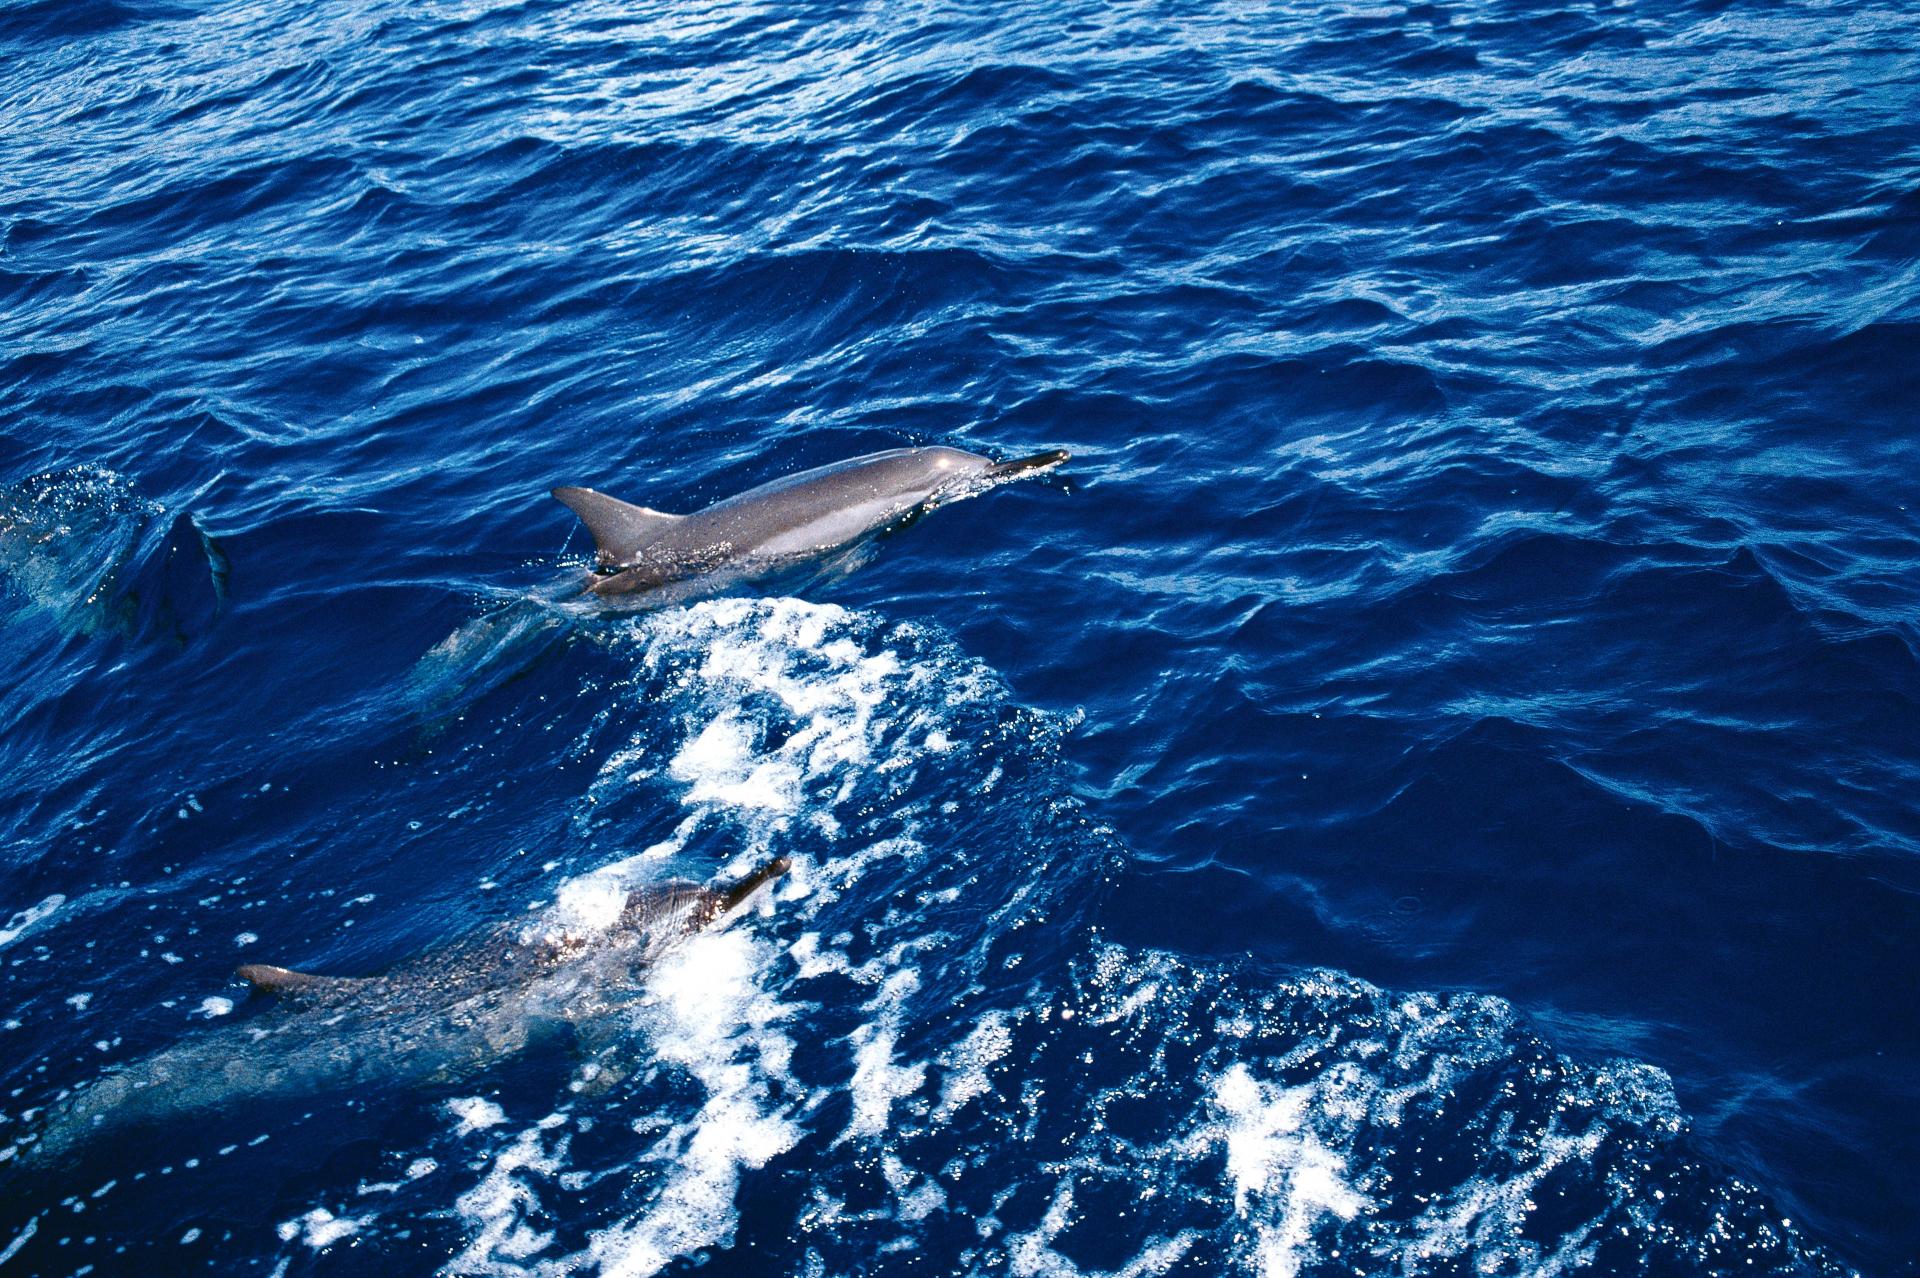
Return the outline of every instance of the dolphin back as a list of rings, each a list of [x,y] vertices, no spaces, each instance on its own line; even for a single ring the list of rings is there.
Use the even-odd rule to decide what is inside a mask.
[[[936,506],[974,495],[1008,479],[1045,473],[1069,458],[1061,449],[1001,462],[954,447],[930,446],[884,450],[784,476],[681,516],[627,503],[585,487],[556,487],[551,493],[585,522],[597,545],[597,564],[585,588],[601,597],[653,590],[687,578],[707,577],[715,584],[767,576],[786,567],[835,554],[876,535],[902,527]]]

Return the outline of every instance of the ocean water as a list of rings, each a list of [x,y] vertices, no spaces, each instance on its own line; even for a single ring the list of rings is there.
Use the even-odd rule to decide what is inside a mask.
[[[267,1274],[1746,1275],[1920,1273],[1920,11],[1893,3],[1141,3],[632,6],[589,0],[7,0],[0,32],[0,1274]],[[815,578],[611,614],[566,599],[590,546],[547,488],[571,482],[677,511],[862,451],[938,442],[1004,457],[1064,446],[1068,467],[952,505]],[[749,917],[674,948],[588,1026],[497,1041],[421,1076],[407,1054],[246,995],[239,962],[363,976],[445,946],[592,931],[632,885],[726,878],[778,854],[794,869]],[[101,1100],[166,1063],[187,1062],[138,1109]],[[61,1159],[34,1146],[89,1105]]]

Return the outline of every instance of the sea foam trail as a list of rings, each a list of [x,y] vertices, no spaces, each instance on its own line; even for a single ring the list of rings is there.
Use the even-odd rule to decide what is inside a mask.
[[[724,600],[622,623],[599,637],[629,663],[617,694],[629,711],[575,815],[593,847],[641,848],[575,874],[532,926],[591,927],[615,883],[665,874],[720,847],[743,865],[774,852],[796,863],[763,915],[688,944],[654,969],[619,1038],[590,1056],[554,1106],[517,1110],[470,1097],[421,1148],[392,1151],[393,1172],[351,1197],[316,1203],[282,1230],[289,1256],[308,1255],[349,1221],[358,1247],[401,1249],[422,1214],[450,1200],[447,1273],[651,1275],[696,1261],[750,1273],[763,1247],[801,1248],[804,1273],[987,1272],[1054,1276],[1242,1272],[1272,1278],[1326,1272],[1535,1274],[1654,1261],[1677,1272],[1800,1273],[1833,1269],[1768,1202],[1697,1155],[1665,1075],[1636,1062],[1576,1063],[1534,1038],[1504,1001],[1471,995],[1392,994],[1335,972],[1281,974],[1125,949],[1092,936],[1094,887],[1113,865],[1112,840],[1065,798],[1055,747],[1067,723],[1017,706],[994,674],[930,633],[829,606],[782,600]],[[637,817],[665,803],[681,815],[670,836],[644,844]],[[1668,1225],[1676,1214],[1728,1222],[1710,1237]]]
[[[434,1143],[405,1155],[478,1171],[456,1194],[461,1242],[451,1270],[646,1274],[734,1242],[741,1179],[793,1150],[830,1111],[850,1152],[887,1132],[896,1106],[925,1081],[927,1066],[896,1060],[911,1026],[931,1020],[937,991],[972,988],[1007,921],[1084,908],[1106,852],[1058,785],[1056,747],[1068,721],[1014,706],[996,675],[926,631],[794,599],[724,600],[607,622],[587,632],[629,673],[595,692],[613,703],[575,747],[604,757],[574,816],[580,842],[613,854],[562,882],[527,929],[572,934],[604,927],[627,888],[676,873],[723,877],[781,853],[794,861],[763,917],[691,941],[655,968],[618,1041],[598,1044],[556,1107],[477,1125],[455,1113],[442,1136],[466,1150],[458,1157]],[[314,1203],[334,1219],[355,1219],[362,1247],[399,1232],[384,1223],[398,1205],[436,1187],[382,1175],[377,1184],[397,1184],[370,1213],[356,1200]],[[1057,850],[1050,874],[1017,864],[1044,846]],[[973,851],[955,833],[962,828],[1005,835]],[[1035,836],[1052,823],[1075,833],[1073,841]],[[937,1197],[921,1185],[917,1201],[926,1212]],[[680,813],[662,839],[661,810]]]

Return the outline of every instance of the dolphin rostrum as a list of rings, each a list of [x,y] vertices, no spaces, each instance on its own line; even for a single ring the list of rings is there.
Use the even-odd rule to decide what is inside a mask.
[[[754,576],[829,553],[913,519],[936,506],[971,495],[1008,478],[1045,472],[1069,459],[1066,450],[1054,450],[1003,463],[949,446],[886,450],[791,475],[725,499],[685,516],[633,505],[583,487],[560,487],[551,492],[581,518],[595,539],[598,557],[586,589],[603,597],[649,590],[691,577],[716,573]]]
[[[790,865],[778,856],[731,885],[715,888],[678,880],[630,893],[606,927],[530,934],[510,925],[404,961],[384,974],[359,978],[326,977],[258,963],[237,971],[265,1005],[260,1012],[105,1073],[50,1107],[19,1147],[16,1168],[32,1174],[72,1163],[102,1139],[244,1104],[287,1101],[359,1085],[454,1083],[557,1031],[573,1031],[577,1047],[606,1047],[620,1027],[616,1013],[644,998],[643,971],[685,937],[726,923]]]

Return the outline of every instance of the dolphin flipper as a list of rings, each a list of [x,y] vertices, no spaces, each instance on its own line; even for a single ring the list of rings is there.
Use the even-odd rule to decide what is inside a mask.
[[[643,548],[663,535],[684,517],[624,502],[591,489],[576,487],[559,487],[552,490],[552,495],[579,516],[595,540],[600,567],[606,569],[630,566]]]

